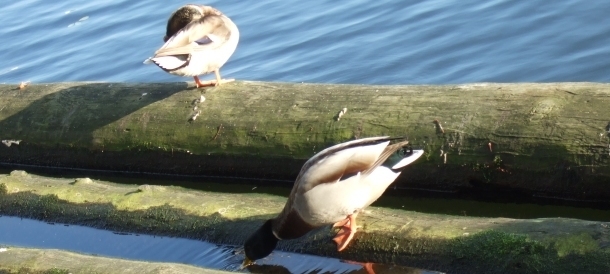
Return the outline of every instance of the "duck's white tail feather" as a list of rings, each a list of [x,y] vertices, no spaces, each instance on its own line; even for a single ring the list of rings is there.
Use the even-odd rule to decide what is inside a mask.
[[[397,163],[393,166],[392,165],[392,169],[398,169],[403,167],[413,162],[423,155],[424,151],[425,150],[413,150],[413,154],[407,157],[406,157]]]
[[[183,58],[186,56],[184,55],[179,55],[177,56],[164,56],[151,58],[152,63],[153,62],[160,67],[164,69],[169,71],[177,69],[186,65],[188,61],[188,58]]]

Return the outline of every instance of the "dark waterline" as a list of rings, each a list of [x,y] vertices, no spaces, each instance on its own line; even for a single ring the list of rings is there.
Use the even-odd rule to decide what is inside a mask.
[[[218,245],[200,241],[187,239],[136,234],[120,233],[74,225],[67,225],[56,223],[46,223],[38,221],[5,216],[0,216],[0,246],[15,246],[35,248],[47,248],[60,249],[80,253],[135,260],[182,263],[209,268],[233,271],[240,271],[240,267],[244,257],[239,247]],[[337,259],[308,255],[275,251],[268,258],[257,261],[257,265],[241,272],[266,273],[363,273],[361,265],[341,261]],[[375,264],[374,268],[383,269],[383,273],[414,273],[431,274],[435,272],[406,267]]]
[[[396,189],[391,187],[372,205],[383,207],[427,213],[477,217],[499,217],[523,219],[561,217],[595,221],[610,221],[610,214],[604,209],[547,204],[504,202],[504,198],[491,197],[483,201],[456,198],[450,193],[442,193],[410,189]],[[232,178],[197,176],[182,176],[158,174],[148,174],[99,171],[72,169],[54,169],[19,166],[29,173],[45,176],[64,178],[71,178],[88,177],[92,179],[108,181],[122,184],[141,185],[145,184],[154,185],[171,185],[212,192],[235,193],[263,193],[287,197],[294,182],[277,180],[273,181],[244,178]],[[9,174],[12,169],[0,166],[0,174]]]

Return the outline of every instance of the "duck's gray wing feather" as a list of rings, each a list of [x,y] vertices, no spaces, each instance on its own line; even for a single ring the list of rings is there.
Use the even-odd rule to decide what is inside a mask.
[[[227,41],[232,32],[230,30],[226,25],[222,16],[210,15],[190,23],[173,36],[155,53],[155,57],[169,56],[186,54],[190,54],[196,52],[218,47]]]

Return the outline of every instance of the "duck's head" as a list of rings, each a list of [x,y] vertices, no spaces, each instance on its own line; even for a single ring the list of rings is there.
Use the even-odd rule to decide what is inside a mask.
[[[389,168],[395,172],[400,172],[408,165],[419,158],[419,157],[423,155],[423,150],[415,150],[410,147],[405,146],[400,148],[387,159],[382,165]]]
[[[269,219],[262,226],[247,239],[244,245],[244,249],[246,257],[246,261],[251,262],[265,257],[269,255],[275,248],[277,244],[278,240],[275,236],[272,231],[272,227],[273,219]]]
[[[180,30],[192,21],[200,19],[202,16],[202,11],[200,7],[196,5],[185,5],[175,11],[170,17],[167,24],[166,34],[164,37],[164,42],[165,42]]]

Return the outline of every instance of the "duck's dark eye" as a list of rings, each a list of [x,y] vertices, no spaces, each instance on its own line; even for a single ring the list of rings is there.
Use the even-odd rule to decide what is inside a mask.
[[[404,147],[396,152],[403,157],[407,157],[412,155],[413,153],[413,148],[410,146],[406,147]]]

